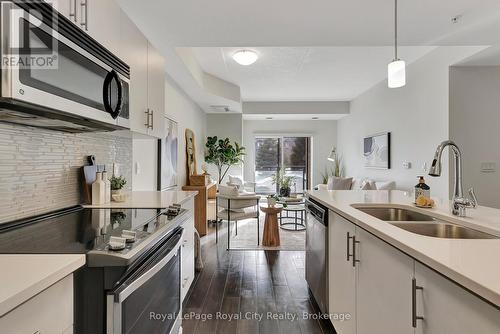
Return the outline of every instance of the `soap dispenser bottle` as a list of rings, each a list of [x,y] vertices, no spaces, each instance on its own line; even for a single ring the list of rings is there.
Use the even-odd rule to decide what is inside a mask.
[[[430,188],[425,182],[425,180],[423,176],[419,176],[419,181],[417,185],[415,185],[415,201],[418,197],[423,196],[426,198],[430,198]]]

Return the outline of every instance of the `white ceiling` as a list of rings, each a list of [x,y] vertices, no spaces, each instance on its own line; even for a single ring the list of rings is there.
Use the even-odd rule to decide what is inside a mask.
[[[193,48],[197,60],[204,71],[240,86],[242,99],[246,101],[350,100],[385,78],[387,63],[392,59],[393,27],[393,0],[255,0],[251,1],[231,0],[204,1],[198,0],[168,1],[162,0],[118,0],[122,7],[167,59],[166,68],[169,75],[203,108],[211,104],[227,104],[216,96],[203,90],[175,52],[177,47]],[[399,56],[410,63],[424,55],[434,46],[447,45],[500,45],[500,0],[399,0],[399,41],[402,46]],[[241,47],[250,47],[260,52],[261,58],[255,65],[245,68],[233,63],[229,57],[232,51]],[[460,16],[458,23],[451,23],[451,17]]]
[[[213,46],[217,47],[234,46],[379,46],[392,44],[393,24],[393,0],[254,0],[250,1],[234,0],[220,0],[214,1],[190,0],[176,1],[154,0],[143,1],[131,0],[120,0],[126,9],[140,20],[154,27],[157,37],[173,46]],[[400,38],[402,43],[408,45],[434,45],[435,41],[456,31],[463,25],[475,24],[483,19],[486,14],[498,13],[500,9],[500,0],[404,0],[399,2],[400,24]],[[457,15],[463,15],[460,24],[451,24],[451,18]]]
[[[199,63],[204,71],[241,87],[241,96],[243,101],[321,101],[350,100],[362,93],[378,82],[386,78],[386,67],[393,57],[394,48],[388,47],[268,47],[248,48],[256,51],[259,55],[258,61],[250,66],[241,66],[232,59],[232,54],[240,48],[225,48],[203,47],[194,49],[194,53]],[[401,58],[410,63],[429,52],[434,47],[402,47],[399,53]]]
[[[264,120],[268,121],[273,120],[279,121],[288,120],[300,120],[309,121],[313,120],[315,121],[334,120],[338,120],[348,115],[346,114],[271,114],[243,114],[243,120]]]

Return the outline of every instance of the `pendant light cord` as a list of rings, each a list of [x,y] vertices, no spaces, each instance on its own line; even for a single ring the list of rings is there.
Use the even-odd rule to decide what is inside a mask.
[[[398,34],[397,36],[398,30],[397,24],[398,6],[398,2],[399,1],[395,0],[394,9],[395,10],[394,15],[394,35],[395,59],[393,60],[398,60],[397,45],[397,40]]]

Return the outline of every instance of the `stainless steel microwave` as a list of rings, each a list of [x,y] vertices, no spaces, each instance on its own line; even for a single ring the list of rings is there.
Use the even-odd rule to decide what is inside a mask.
[[[0,121],[69,132],[110,131],[129,128],[129,90],[130,70],[129,66],[58,12],[50,4],[43,1],[19,1],[5,2],[1,1],[1,31],[0,35],[1,53],[1,76]]]

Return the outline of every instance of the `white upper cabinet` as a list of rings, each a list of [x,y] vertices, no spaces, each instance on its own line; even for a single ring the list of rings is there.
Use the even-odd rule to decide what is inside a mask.
[[[120,56],[130,67],[130,93],[129,97],[130,121],[130,130],[147,135],[149,130],[148,123],[148,118],[150,119],[148,112],[148,41],[126,14],[122,10],[121,27]]]
[[[421,264],[416,261],[415,268],[415,272],[416,284],[422,288],[422,290],[418,290],[416,296],[417,305],[416,308],[416,315],[425,318],[417,321],[416,334],[446,334],[444,333],[463,334],[477,333],[486,334],[495,334],[500,333],[500,311],[432,270]]]
[[[53,3],[54,6],[58,11],[60,13],[70,20],[74,24],[79,26],[78,18],[79,16],[79,10],[80,1],[74,0],[59,0],[59,1]]]
[[[148,50],[148,106],[151,114],[150,123],[150,128],[149,135],[160,138],[163,137],[165,130],[165,63],[163,56],[149,43]]]
[[[120,48],[120,26],[121,8],[115,0],[58,0],[56,9],[77,26],[86,32],[92,37],[116,55],[118,55]]]
[[[360,228],[356,228],[356,239],[360,243],[356,244],[356,260],[360,261],[356,263],[357,277],[357,290],[356,295],[357,315],[357,334],[387,333],[410,334],[414,332],[412,325],[411,292],[414,267],[414,260],[393,247]]]
[[[80,25],[87,33],[112,52],[117,55],[119,55],[120,47],[120,26],[121,8],[115,0],[80,0]]]

